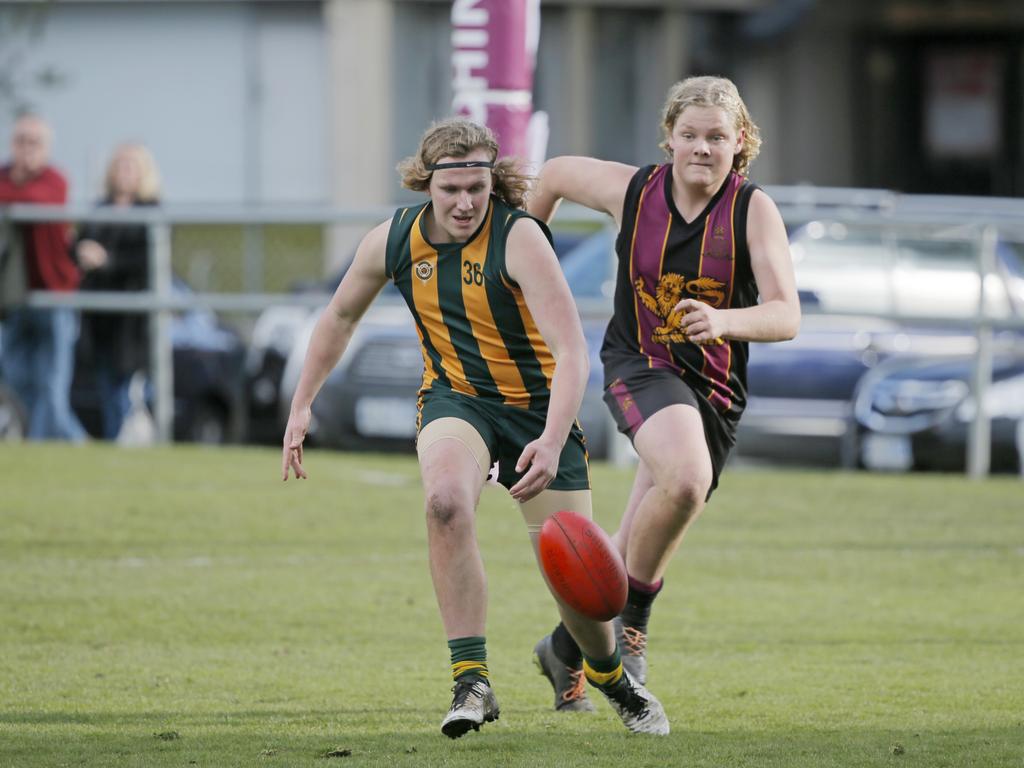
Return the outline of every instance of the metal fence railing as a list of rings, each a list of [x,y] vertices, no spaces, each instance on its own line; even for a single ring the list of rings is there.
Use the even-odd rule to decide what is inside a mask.
[[[250,316],[272,306],[293,305],[313,307],[322,303],[322,297],[288,290],[292,282],[321,280],[329,267],[327,233],[332,227],[367,228],[391,216],[392,208],[339,209],[328,207],[143,207],[126,210],[99,209],[87,206],[45,206],[15,205],[0,208],[0,226],[45,221],[133,223],[149,228],[149,290],[133,293],[111,292],[29,293],[28,304],[37,307],[63,307],[102,312],[143,312],[149,314],[153,412],[159,440],[171,439],[173,412],[173,360],[169,331],[172,312],[204,307],[221,313]],[[997,244],[1006,244],[1016,252],[1024,265],[1024,200],[902,195],[886,191],[794,186],[765,188],[776,202],[790,231],[815,222],[874,230],[892,243],[907,237],[968,244],[972,252],[977,299],[974,311],[955,320],[971,326],[978,340],[972,388],[976,403],[983,403],[992,374],[992,333],[1003,329],[1024,330],[1021,305],[1010,313],[994,313],[984,288],[997,271]],[[984,407],[978,408],[970,433],[968,471],[973,477],[988,474],[988,421]],[[558,211],[556,226],[596,230],[609,224],[608,218],[569,204]],[[914,313],[914,323],[950,324],[950,314],[937,305],[932,313]],[[899,322],[908,319],[904,309],[894,306],[870,310],[869,314]],[[185,296],[171,291],[173,273],[185,275],[196,292]],[[804,311],[864,315],[865,311],[824,306]],[[610,306],[589,305],[581,308],[585,312],[609,312]]]

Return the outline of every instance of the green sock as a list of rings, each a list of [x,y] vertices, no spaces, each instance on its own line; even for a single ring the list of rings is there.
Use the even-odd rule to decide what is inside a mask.
[[[583,666],[587,680],[592,684],[604,690],[610,690],[618,685],[623,675],[623,671],[619,649],[616,647],[612,655],[604,659],[595,659],[583,654]]]
[[[466,679],[471,676],[487,681],[489,676],[487,666],[486,641],[484,636],[473,636],[448,640],[448,646],[450,650],[452,676],[454,680]]]

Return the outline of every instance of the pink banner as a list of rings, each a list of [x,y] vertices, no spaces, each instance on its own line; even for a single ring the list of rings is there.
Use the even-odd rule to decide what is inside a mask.
[[[454,0],[452,9],[453,79],[453,110],[490,127],[498,137],[501,156],[512,155],[528,159],[536,155],[536,148],[529,147],[528,128],[532,114],[532,87],[539,21],[539,0]]]

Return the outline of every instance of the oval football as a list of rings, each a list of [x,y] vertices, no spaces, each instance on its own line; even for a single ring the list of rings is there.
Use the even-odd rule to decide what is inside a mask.
[[[609,537],[601,527],[587,518],[573,511],[564,510],[552,514],[542,526],[539,541],[540,560],[546,576],[554,591],[573,609],[586,616],[599,621],[608,621],[618,615],[625,606],[628,589],[626,570],[621,557]]]

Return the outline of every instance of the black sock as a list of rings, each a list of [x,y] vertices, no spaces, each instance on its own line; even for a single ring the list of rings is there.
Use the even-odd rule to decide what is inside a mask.
[[[664,580],[660,579],[656,584],[648,584],[639,581],[630,576],[626,606],[620,614],[623,625],[635,628],[642,633],[646,633],[652,605],[656,597],[663,587]]]
[[[552,633],[552,645],[555,656],[566,666],[575,669],[581,668],[582,662],[582,652],[578,645],[565,626],[561,621]]]

